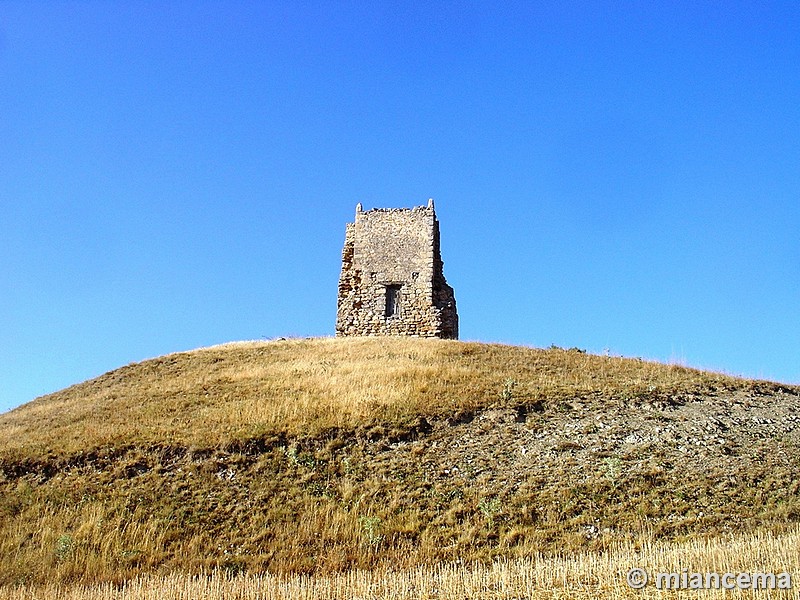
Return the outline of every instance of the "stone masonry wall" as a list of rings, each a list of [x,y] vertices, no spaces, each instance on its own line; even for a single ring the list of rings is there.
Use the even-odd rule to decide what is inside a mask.
[[[365,212],[357,205],[355,222],[346,225],[342,267],[339,285],[336,336],[369,335],[404,335],[458,339],[458,318],[453,290],[445,281],[439,245],[439,227],[432,201],[427,206],[408,209],[375,209]]]

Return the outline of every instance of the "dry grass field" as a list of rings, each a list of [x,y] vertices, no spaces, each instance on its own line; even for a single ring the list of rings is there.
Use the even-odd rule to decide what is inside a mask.
[[[676,564],[684,568],[737,570],[797,568],[797,525],[800,519],[800,389],[635,359],[589,355],[578,350],[538,349],[451,341],[398,338],[350,338],[238,343],[170,355],[130,365],[40,399],[0,416],[0,598],[283,598],[483,597],[488,598],[643,597],[647,590],[631,595],[619,573],[632,566]]]
[[[331,338],[231,344],[169,355],[118,369],[103,376],[34,401],[0,417],[0,452],[23,456],[39,456],[43,453],[70,454],[94,448],[133,444],[165,444],[213,447],[275,431],[284,431],[290,435],[311,435],[333,428],[351,429],[371,423],[396,422],[421,416],[473,411],[496,403],[508,381],[515,381],[514,397],[519,401],[552,403],[582,395],[598,395],[609,399],[641,396],[705,394],[709,390],[747,389],[760,383],[687,368],[632,359],[611,358],[564,350],[541,350],[507,346],[408,338]]]
[[[735,536],[724,539],[703,539],[667,544],[643,540],[603,552],[574,554],[568,557],[548,557],[539,555],[484,564],[442,564],[405,570],[350,571],[326,576],[251,574],[232,575],[217,571],[209,574],[188,575],[177,573],[161,576],[139,576],[122,584],[98,584],[87,586],[46,585],[0,589],[0,600],[28,600],[34,598],[52,600],[207,600],[215,599],[304,600],[379,600],[548,599],[601,600],[687,597],[704,599],[721,598],[797,598],[797,590],[763,589],[733,591],[721,588],[676,591],[656,588],[654,580],[642,589],[634,589],[626,584],[626,574],[635,565],[653,574],[658,572],[789,573],[800,577],[800,529],[778,536],[766,534]]]

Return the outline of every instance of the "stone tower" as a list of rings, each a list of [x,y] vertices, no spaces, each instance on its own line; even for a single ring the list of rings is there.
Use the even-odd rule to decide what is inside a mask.
[[[453,289],[445,281],[439,243],[439,228],[432,199],[428,205],[409,209],[375,209],[363,212],[361,204],[356,206],[355,223],[347,223],[339,285],[336,336],[379,335],[401,335],[458,339],[458,319]]]

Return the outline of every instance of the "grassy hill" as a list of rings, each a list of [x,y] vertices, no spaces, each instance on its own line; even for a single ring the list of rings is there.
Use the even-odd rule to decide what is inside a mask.
[[[349,338],[239,343],[175,354],[130,365],[0,415],[0,585],[22,582],[120,580],[139,574],[219,567],[230,572],[266,570],[324,573],[389,564],[397,568],[445,560],[475,560],[601,549],[643,534],[665,539],[748,530],[787,530],[800,520],[800,388],[631,359],[595,356],[577,351],[402,338]]]

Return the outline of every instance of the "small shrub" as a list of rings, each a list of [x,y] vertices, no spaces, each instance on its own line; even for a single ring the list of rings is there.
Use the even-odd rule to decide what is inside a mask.
[[[67,560],[73,554],[75,546],[74,540],[69,534],[64,534],[57,539],[54,550],[54,553],[58,562],[61,563]]]
[[[514,390],[517,385],[517,381],[509,377],[505,382],[503,389],[501,393],[501,399],[505,402],[509,402],[513,400],[514,394]]]
[[[618,457],[606,457],[604,460],[604,476],[611,484],[615,486],[618,484],[618,480],[621,474],[622,466],[622,460]]]
[[[485,518],[489,528],[493,528],[495,516],[501,512],[501,503],[499,499],[495,497],[493,498],[483,498],[478,504],[478,508]]]
[[[374,516],[370,517],[366,516],[362,516],[359,520],[362,530],[366,536],[368,545],[374,548],[379,547],[385,538],[384,534],[380,533],[382,521],[381,521],[380,517]]]

